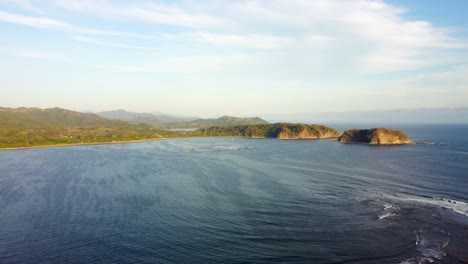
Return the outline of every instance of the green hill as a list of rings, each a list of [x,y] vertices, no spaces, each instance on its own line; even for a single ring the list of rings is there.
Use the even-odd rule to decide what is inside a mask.
[[[110,119],[127,121],[137,123],[143,123],[153,125],[162,128],[205,128],[215,126],[228,126],[243,125],[264,124],[268,124],[268,122],[258,117],[252,117],[242,118],[227,116],[223,116],[219,118],[214,118],[206,119],[186,117],[177,117],[163,114],[145,113],[137,113],[120,109],[118,110],[106,111],[97,113],[99,116]]]
[[[133,124],[125,121],[109,120],[94,114],[84,113],[57,108],[42,109],[36,108],[0,108],[0,147],[16,147],[59,144],[105,142],[150,139],[165,136],[166,131],[157,129],[147,124]]]
[[[223,127],[212,127],[197,130],[201,133],[207,136],[234,136],[245,137],[260,138],[265,137],[283,139],[308,139],[331,138],[335,138],[340,136],[339,131],[325,126],[319,125],[296,124],[284,123],[277,123],[273,124],[246,125]]]
[[[165,127],[172,123],[181,122],[191,121],[197,118],[183,117],[177,117],[169,115],[164,114],[146,113],[142,113],[132,112],[121,109],[115,110],[100,112],[96,114],[100,116],[108,119],[119,120],[142,123],[148,124],[161,127]]]
[[[14,127],[61,126],[88,126],[92,125],[107,126],[117,126],[127,124],[123,122],[113,121],[98,116],[94,114],[82,113],[59,108],[39,109],[41,108],[5,108],[0,110],[0,126]]]
[[[250,117],[242,118],[227,116],[223,116],[216,119],[199,119],[187,122],[180,122],[167,124],[172,128],[205,128],[217,126],[230,126],[247,125],[268,124],[268,122],[258,117]]]

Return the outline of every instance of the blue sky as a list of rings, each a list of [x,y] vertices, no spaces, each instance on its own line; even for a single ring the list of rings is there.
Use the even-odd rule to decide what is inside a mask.
[[[468,10],[468,1],[365,1],[361,0],[227,1],[146,1],[62,0],[41,1],[29,0],[2,0],[0,4],[0,76],[1,88],[0,106],[14,107],[21,106],[51,107],[55,106],[82,111],[97,111],[121,108],[142,112],[161,112],[204,117],[228,114],[241,116],[264,115],[272,116],[276,113],[339,112],[354,111],[454,107],[468,107],[468,20],[464,11]]]

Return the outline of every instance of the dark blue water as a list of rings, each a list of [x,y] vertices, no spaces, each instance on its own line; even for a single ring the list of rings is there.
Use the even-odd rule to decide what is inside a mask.
[[[353,144],[341,144],[332,140],[284,141],[272,139],[181,139],[132,144],[72,147],[5,151],[0,151],[0,263],[285,263],[465,263],[468,259],[468,126],[406,126],[401,128],[413,138],[440,143],[436,145],[372,146]]]

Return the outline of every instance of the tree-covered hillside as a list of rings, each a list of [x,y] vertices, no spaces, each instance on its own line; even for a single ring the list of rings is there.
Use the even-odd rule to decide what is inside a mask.
[[[247,125],[268,124],[268,122],[258,117],[250,117],[242,118],[227,116],[223,116],[215,119],[199,119],[187,122],[179,122],[168,124],[171,128],[205,128],[217,126],[222,126],[226,127],[228,126]]]
[[[337,137],[341,134],[336,130],[325,126],[319,125],[295,124],[283,123],[277,123],[273,124],[245,125],[238,126],[220,127],[213,127],[197,130],[207,136],[229,136],[252,137],[265,137],[285,139],[305,139],[322,138]]]
[[[208,118],[208,119],[178,116],[178,117],[167,115],[148,113],[137,113],[120,109],[118,110],[106,111],[97,113],[99,116],[110,119],[117,120],[121,120],[136,123],[143,123],[167,129],[176,128],[191,128],[195,129],[200,128],[205,128],[215,126],[228,126],[243,125],[264,124],[268,124],[268,122],[258,117],[249,117],[243,118],[227,116],[223,116],[219,118]]]
[[[208,128],[203,128],[193,131],[172,131],[146,124],[107,119],[94,114],[84,113],[57,108],[42,109],[36,108],[0,108],[0,148],[17,147],[26,147],[46,145],[112,142],[181,137],[212,137],[225,136],[248,137],[267,137],[283,139],[309,139],[339,137],[339,132],[331,128],[319,125],[293,124],[286,123],[241,125],[233,126],[216,126]],[[254,123],[266,121],[255,118],[243,118],[224,117],[214,120],[214,123],[227,125],[238,122],[250,122]],[[212,123],[204,122],[206,126]]]
[[[183,122],[192,121],[198,118],[182,117],[177,117],[169,115],[164,114],[146,113],[142,113],[132,112],[121,109],[115,110],[100,112],[96,114],[107,119],[120,120],[137,123],[143,123],[152,125],[160,127],[169,127],[171,123]]]
[[[105,119],[94,114],[83,113],[57,108],[42,109],[36,108],[2,108],[0,111],[0,147],[22,147],[42,145],[77,143],[110,142],[115,141],[138,140],[166,137],[168,133],[174,136],[174,133],[157,129],[149,125],[143,124],[133,124],[128,122]]]

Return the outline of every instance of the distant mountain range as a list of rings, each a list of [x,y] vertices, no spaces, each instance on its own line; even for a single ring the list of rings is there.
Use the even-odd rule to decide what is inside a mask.
[[[46,109],[21,107],[17,108],[2,108],[0,110],[0,127],[14,127],[23,128],[46,127],[56,127],[79,126],[93,126],[116,127],[126,126],[130,124],[126,122],[106,119],[95,114],[89,113],[84,113],[58,108],[59,107]]]
[[[191,117],[183,117],[163,114],[155,113],[137,113],[120,109],[118,110],[106,111],[97,113],[99,116],[110,119],[127,121],[137,123],[143,123],[153,125],[162,128],[205,128],[215,126],[251,125],[256,124],[268,124],[268,122],[258,117],[250,117],[242,118],[227,116],[223,116],[219,118],[204,119]]]
[[[192,117],[179,117],[158,113],[142,113],[132,112],[121,109],[118,110],[114,110],[95,113],[102,117],[110,119],[127,121],[131,122],[140,123],[144,123],[156,126],[164,126],[167,124],[177,122],[191,121],[197,119]]]
[[[223,116],[215,119],[198,119],[191,121],[181,122],[177,122],[169,124],[168,125],[173,128],[205,128],[217,126],[221,126],[228,127],[226,126],[249,125],[268,124],[270,123],[258,117],[250,117],[242,118],[227,116]]]

